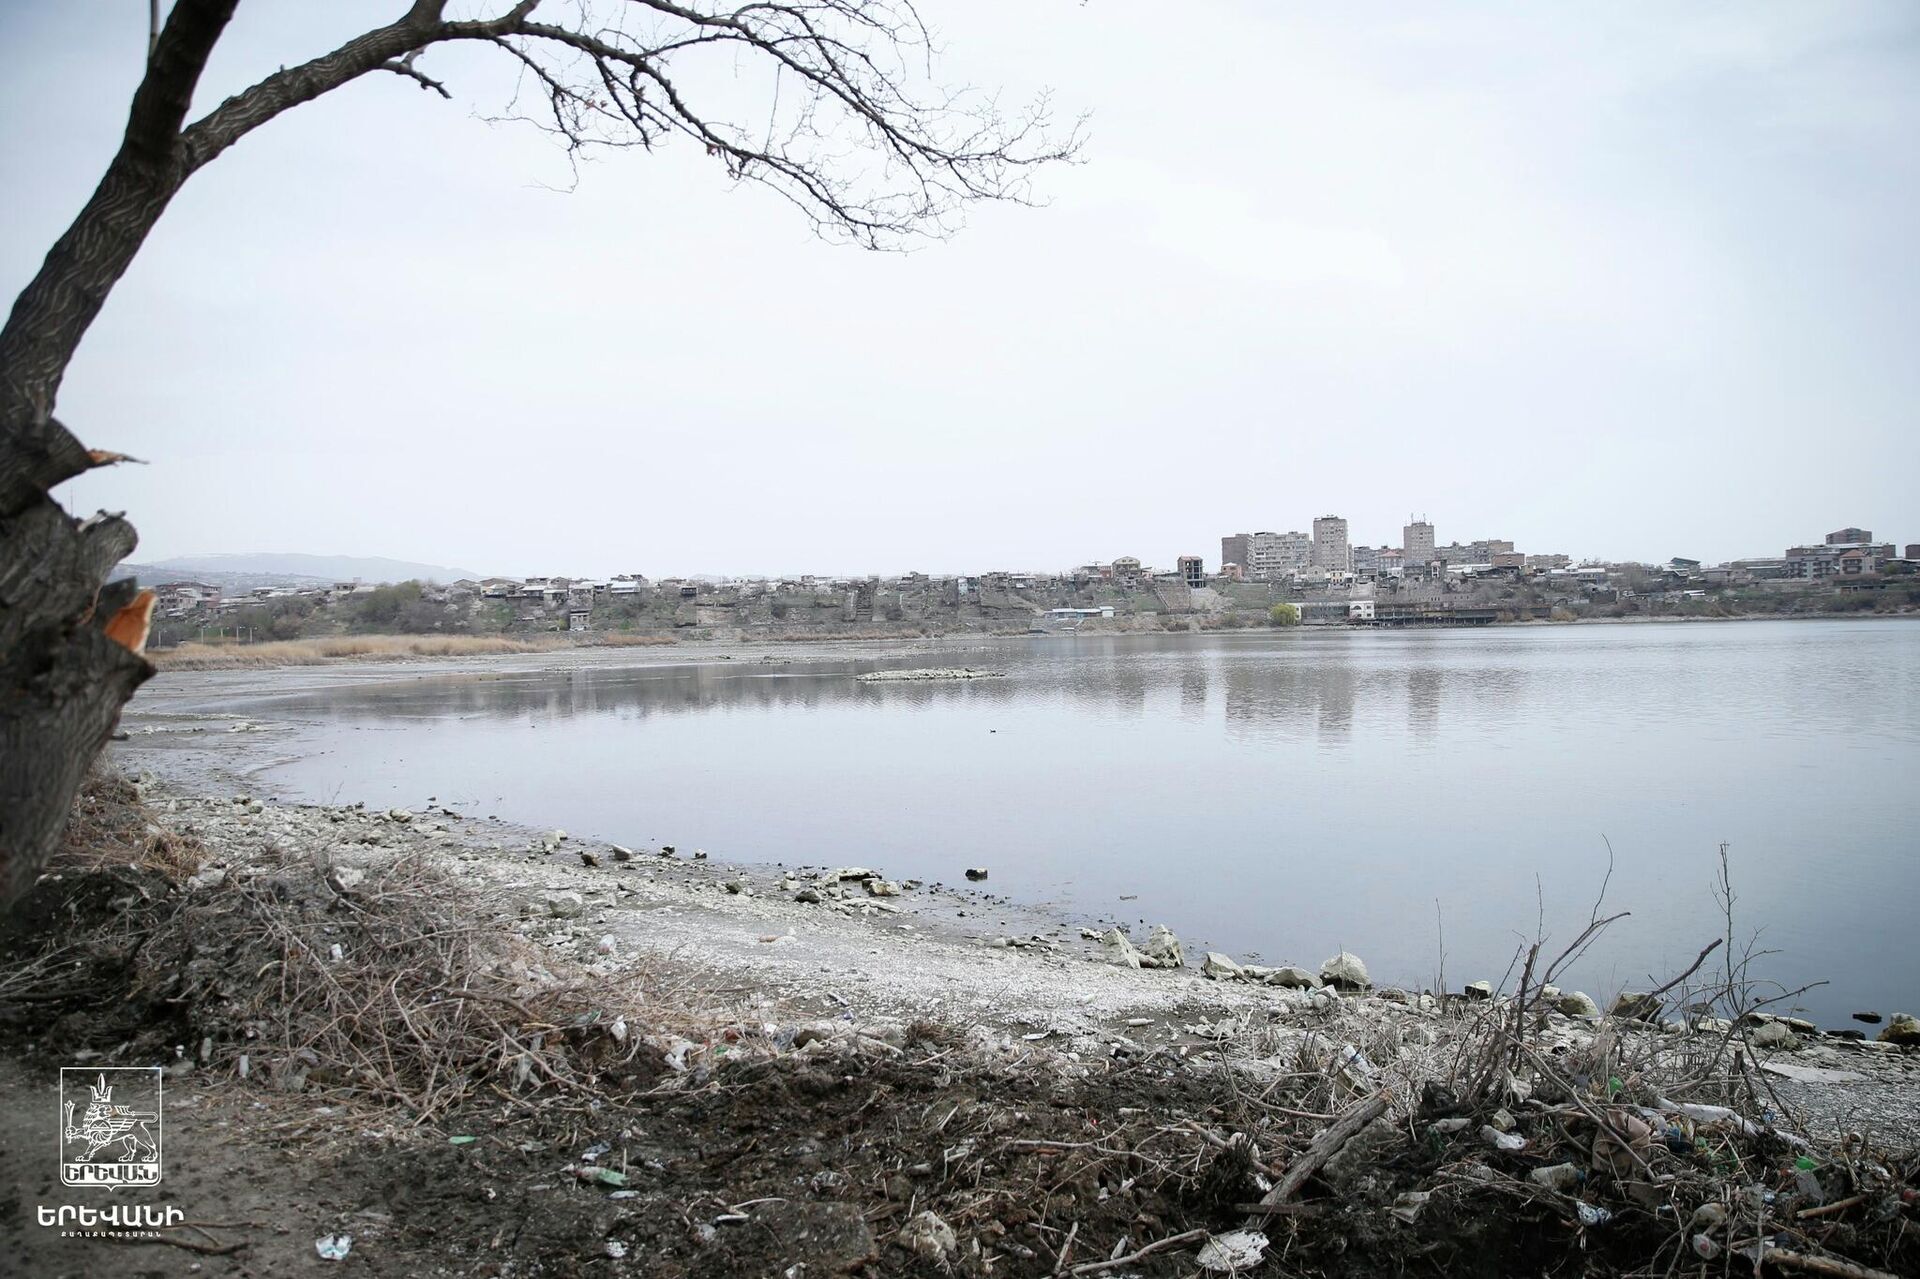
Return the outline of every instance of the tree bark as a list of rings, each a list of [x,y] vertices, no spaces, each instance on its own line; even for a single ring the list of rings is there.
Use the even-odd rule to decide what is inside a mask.
[[[182,162],[177,139],[201,71],[238,0],[178,0],[151,49],[147,72],[135,94],[123,143],[97,188],[17,300],[0,334],[0,906],[14,902],[30,887],[56,845],[83,776],[111,733],[126,700],[153,671],[140,652],[109,637],[104,627],[135,594],[132,582],[105,585],[108,574],[137,544],[133,527],[116,515],[76,521],[50,496],[53,486],[113,457],[90,451],[51,414],[61,379],[85,332],[190,170]]]

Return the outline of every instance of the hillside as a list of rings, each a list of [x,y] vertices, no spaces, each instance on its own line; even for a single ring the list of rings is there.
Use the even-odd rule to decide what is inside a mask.
[[[291,584],[290,580],[313,582],[360,581],[382,583],[415,580],[445,583],[481,575],[466,569],[379,557],[257,552],[176,557],[145,564],[123,564],[116,576],[137,576],[146,581],[189,578],[234,586]]]

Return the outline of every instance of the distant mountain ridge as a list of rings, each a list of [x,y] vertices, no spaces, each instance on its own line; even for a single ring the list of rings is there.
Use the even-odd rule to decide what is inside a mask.
[[[447,583],[463,579],[478,579],[481,575],[466,569],[379,557],[334,556],[293,553],[244,553],[176,557],[143,564],[123,564],[119,576],[135,575],[148,582],[215,574],[223,578],[291,578],[330,582],[360,581],[378,583],[418,580]]]

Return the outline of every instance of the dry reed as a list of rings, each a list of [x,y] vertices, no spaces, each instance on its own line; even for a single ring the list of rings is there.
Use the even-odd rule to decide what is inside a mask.
[[[666,636],[609,632],[572,636],[556,634],[520,638],[504,636],[361,635],[274,641],[248,645],[215,645],[190,642],[171,649],[155,650],[148,655],[159,669],[189,671],[268,668],[418,658],[453,658],[553,652],[574,647],[617,647],[670,645],[676,641]]]

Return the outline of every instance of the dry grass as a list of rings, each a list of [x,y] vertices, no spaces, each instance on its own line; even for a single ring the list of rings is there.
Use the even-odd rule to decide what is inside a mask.
[[[142,805],[136,785],[120,775],[97,772],[87,779],[75,801],[55,867],[93,868],[122,865],[159,874],[169,880],[181,880],[198,870],[204,850],[195,837],[154,824]]]
[[[164,829],[124,780],[102,777],[91,782],[77,807],[64,854],[27,906],[24,927],[0,977],[0,1024],[97,1001],[96,989],[115,989],[119,997],[105,1037],[141,1053],[173,1041],[196,1043],[201,1067],[260,1077],[272,1088],[401,1105],[420,1123],[476,1100],[511,1103],[626,1093],[654,1082],[666,1027],[698,1029],[699,1021],[662,1009],[644,970],[603,977],[557,961],[489,922],[471,890],[414,852],[351,867],[322,854],[267,845],[244,860],[187,881],[206,852],[198,840]]]
[[[678,642],[672,637],[667,635],[621,632],[590,632],[576,641],[582,647],[622,647],[671,646]]]
[[[417,658],[453,658],[550,652],[575,647],[615,647],[669,645],[676,641],[666,636],[618,633],[588,633],[576,636],[554,634],[517,638],[502,636],[453,636],[359,635],[270,642],[241,646],[189,643],[148,654],[158,669],[190,671],[269,668]]]

